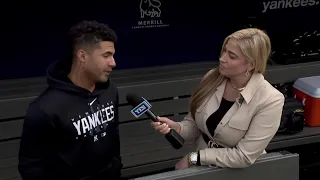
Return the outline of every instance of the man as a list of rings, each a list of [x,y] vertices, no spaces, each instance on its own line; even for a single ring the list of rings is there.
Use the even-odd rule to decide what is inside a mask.
[[[114,59],[116,36],[115,32],[106,25],[93,21],[84,21],[71,28],[69,35],[70,37],[70,60],[56,62],[48,68],[47,75],[47,81],[49,86],[38,98],[29,105],[24,123],[19,155],[19,172],[24,180],[48,180],[55,179],[82,180],[119,179],[122,166],[120,154],[120,146],[118,128],[118,93],[117,88],[109,81],[109,76],[113,68],[116,64]]]

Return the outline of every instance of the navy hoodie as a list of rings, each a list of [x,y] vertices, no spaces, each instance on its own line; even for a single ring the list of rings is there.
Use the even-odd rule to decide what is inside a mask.
[[[22,135],[20,144],[19,161],[19,171],[23,180],[47,180],[56,179],[80,180],[119,179],[122,166],[120,154],[120,147],[118,125],[118,93],[117,89],[109,80],[104,83],[97,83],[94,93],[77,86],[72,83],[67,76],[71,66],[70,63],[60,61],[50,66],[47,72],[47,80],[49,87],[29,105],[24,122]]]

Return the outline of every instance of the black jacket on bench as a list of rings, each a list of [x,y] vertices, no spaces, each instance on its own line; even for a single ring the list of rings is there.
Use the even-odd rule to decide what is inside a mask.
[[[122,166],[120,154],[120,147],[118,127],[119,122],[118,117],[118,93],[117,89],[110,81],[96,85],[96,90],[92,93],[75,85],[68,79],[67,74],[70,67],[65,63],[56,63],[48,69],[47,76],[48,88],[30,104],[24,122],[23,131],[20,144],[19,161],[19,171],[23,180],[49,180],[53,179],[57,180],[66,179],[70,180],[113,179],[118,179]]]

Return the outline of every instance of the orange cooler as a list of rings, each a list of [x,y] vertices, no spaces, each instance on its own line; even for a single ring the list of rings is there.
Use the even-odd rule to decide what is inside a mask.
[[[300,78],[296,80],[293,86],[294,88],[294,92],[296,99],[302,102],[304,106],[304,110],[305,124],[308,126],[320,126],[320,76],[314,76],[312,77]]]

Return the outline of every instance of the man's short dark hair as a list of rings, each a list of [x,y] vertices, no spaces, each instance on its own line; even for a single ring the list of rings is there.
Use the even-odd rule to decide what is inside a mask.
[[[92,48],[99,43],[103,41],[110,41],[115,43],[117,41],[117,37],[115,32],[106,24],[100,23],[96,21],[82,21],[71,28],[68,34],[68,44],[70,52],[73,56],[76,51],[80,49],[84,49],[89,51]]]

